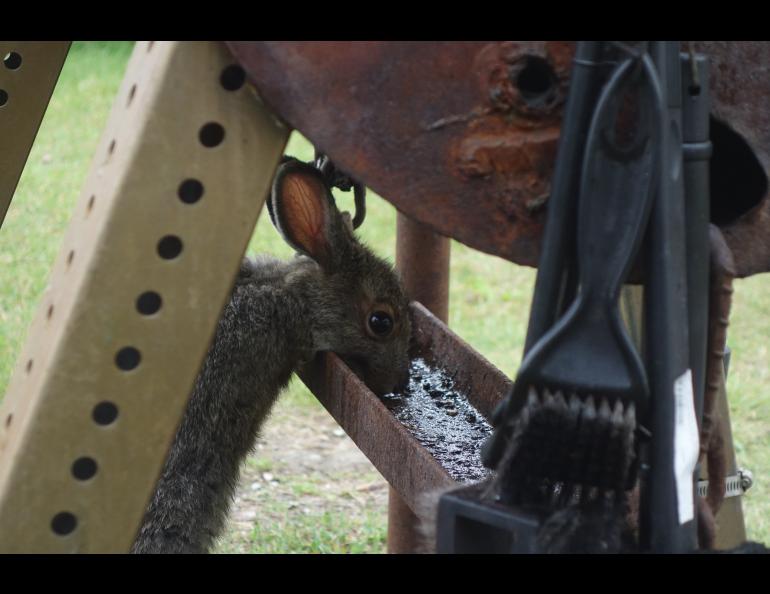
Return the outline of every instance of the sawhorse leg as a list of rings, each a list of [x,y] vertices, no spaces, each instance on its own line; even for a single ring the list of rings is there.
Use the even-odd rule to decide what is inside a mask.
[[[1,227],[46,109],[70,47],[70,42],[55,42],[5,41],[0,43],[0,136],[0,223]]]
[[[132,543],[261,208],[289,134],[258,99],[224,44],[208,42],[137,42],[63,244],[0,409],[0,552],[127,552]]]

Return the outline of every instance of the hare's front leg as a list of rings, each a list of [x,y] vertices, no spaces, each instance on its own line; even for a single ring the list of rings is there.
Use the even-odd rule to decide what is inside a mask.
[[[274,315],[277,303],[286,300],[268,287],[250,283],[237,286],[220,320],[214,340],[205,360],[132,551],[138,553],[206,553],[223,530],[239,476],[239,466],[253,446],[260,428],[281,390],[288,382],[293,366],[290,355],[292,339],[291,327],[281,315]]]

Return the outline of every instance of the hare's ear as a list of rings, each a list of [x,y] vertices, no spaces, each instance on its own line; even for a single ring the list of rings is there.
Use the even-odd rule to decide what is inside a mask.
[[[296,161],[286,163],[279,168],[274,181],[270,199],[274,224],[286,241],[296,250],[314,259],[327,272],[334,271],[343,255],[344,245],[349,241],[339,212],[321,174],[315,167]]]

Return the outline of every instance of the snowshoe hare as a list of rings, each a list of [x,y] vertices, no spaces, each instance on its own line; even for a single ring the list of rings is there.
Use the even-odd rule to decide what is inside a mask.
[[[224,310],[133,548],[134,553],[206,553],[222,531],[238,480],[240,464],[252,448],[262,424],[278,396],[300,364],[309,361],[320,351],[332,351],[340,355],[372,390],[379,395],[392,391],[408,381],[410,324],[407,298],[391,266],[376,256],[355,238],[348,213],[340,214],[322,175],[312,166],[290,159],[278,169],[270,198],[271,218],[287,242],[300,253],[289,262],[263,257],[242,264],[229,301]]]

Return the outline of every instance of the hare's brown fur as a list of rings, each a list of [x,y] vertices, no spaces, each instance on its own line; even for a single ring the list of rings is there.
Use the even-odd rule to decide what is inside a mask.
[[[223,529],[239,475],[240,464],[253,446],[261,426],[277,398],[299,365],[321,351],[334,351],[344,358],[376,394],[389,392],[407,380],[410,327],[407,298],[392,268],[357,241],[337,210],[326,187],[322,197],[314,172],[296,163],[288,163],[284,176],[296,175],[305,192],[313,190],[323,212],[323,238],[311,236],[295,228],[297,217],[291,218],[291,191],[274,185],[272,208],[278,227],[289,243],[305,254],[286,262],[264,257],[242,264],[230,299],[223,312],[214,337],[133,548],[133,552],[207,552]],[[367,316],[375,309],[391,312],[395,323],[388,337],[378,337],[367,331]]]

